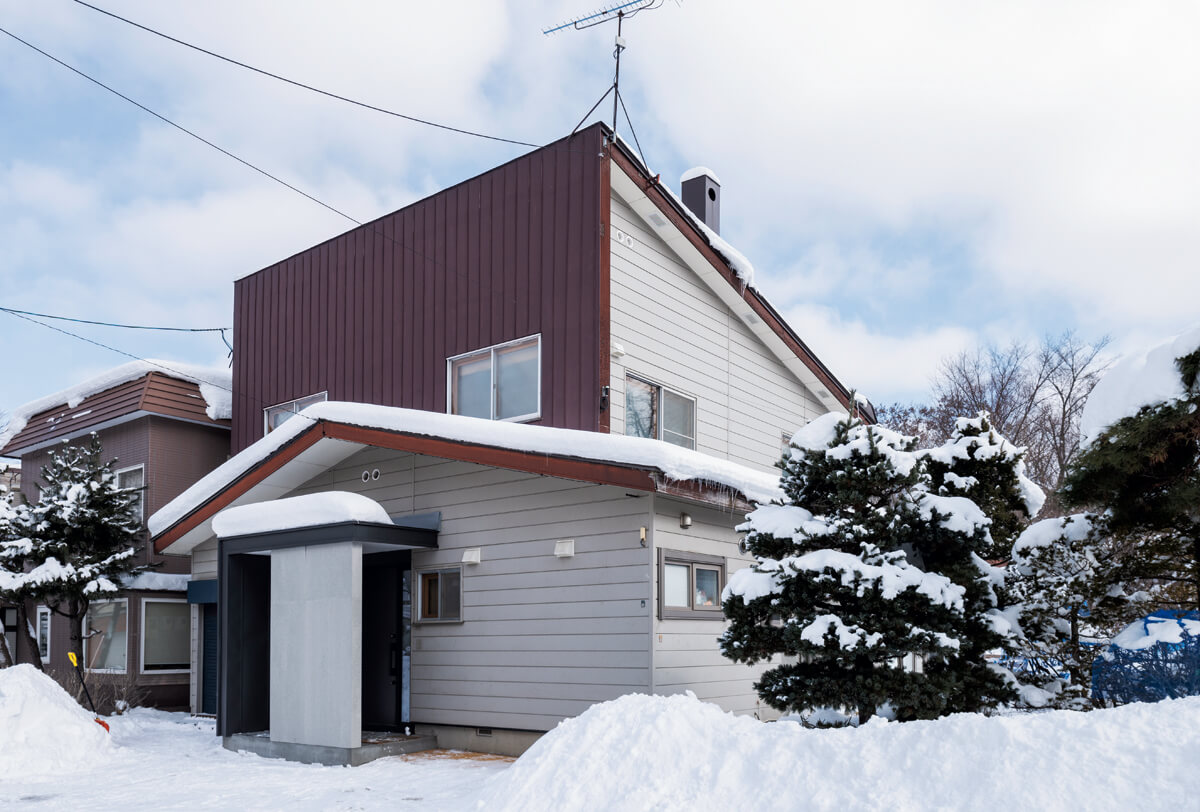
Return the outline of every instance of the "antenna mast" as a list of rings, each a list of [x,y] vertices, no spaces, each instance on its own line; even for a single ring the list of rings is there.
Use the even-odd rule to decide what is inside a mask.
[[[615,139],[617,129],[619,108],[623,106],[619,90],[620,64],[621,53],[625,50],[626,44],[622,34],[623,21],[641,11],[658,8],[666,0],[629,0],[625,2],[613,3],[594,11],[542,30],[543,35],[550,35],[566,29],[582,30],[616,19],[618,27],[614,43],[615,70],[613,83],[602,97],[584,117],[576,128],[582,124],[611,92],[614,98],[613,103],[612,132]]]

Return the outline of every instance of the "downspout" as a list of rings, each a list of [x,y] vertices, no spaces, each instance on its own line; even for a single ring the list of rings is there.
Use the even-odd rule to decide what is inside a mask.
[[[654,539],[654,523],[656,515],[655,492],[650,492],[648,502],[649,507],[647,520],[646,545],[648,560],[649,584],[651,588],[649,600],[647,600],[648,634],[647,633],[649,672],[648,677],[649,695],[656,695],[656,658],[655,635],[655,607],[657,599],[658,590],[656,582],[657,576],[656,551]]]

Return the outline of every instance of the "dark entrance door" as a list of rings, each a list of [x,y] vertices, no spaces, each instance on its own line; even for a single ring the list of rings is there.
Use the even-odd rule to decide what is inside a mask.
[[[402,725],[406,716],[403,699],[408,649],[408,631],[405,610],[409,602],[407,586],[411,555],[408,551],[366,554],[363,563],[362,724],[364,730],[398,730]]]

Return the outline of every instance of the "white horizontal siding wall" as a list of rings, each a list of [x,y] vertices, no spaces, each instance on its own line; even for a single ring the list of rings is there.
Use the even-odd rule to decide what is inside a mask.
[[[197,581],[218,579],[218,551],[217,542],[215,538],[200,544],[193,549],[191,556],[191,568],[192,580]]]
[[[623,490],[430,457],[369,448],[303,486],[296,494],[335,488],[365,493],[394,514],[442,511],[438,550],[413,552],[413,569],[460,564],[464,548],[482,547],[482,563],[463,566],[463,624],[414,624],[411,660],[411,719],[419,723],[534,730],[546,730],[594,703],[649,689],[650,663],[651,550],[641,546],[639,529],[650,525],[650,497],[630,498]],[[561,559],[552,555],[556,539],[575,539],[575,556]],[[364,483],[361,474],[379,469],[380,478]]]
[[[752,714],[764,719],[777,718],[778,713],[761,702],[752,685],[772,663],[750,666],[733,662],[721,654],[717,641],[728,625],[724,620],[658,619],[657,549],[721,556],[725,561],[727,576],[751,564],[754,559],[739,552],[738,543],[741,537],[733,528],[744,520],[741,513],[715,510],[655,496],[654,541],[655,553],[654,584],[655,603],[653,645],[654,691],[660,695],[692,691],[699,699],[716,704],[728,711],[738,714]],[[680,527],[680,512],[689,513],[693,523],[687,530]]]
[[[696,399],[697,450],[769,471],[781,455],[782,436],[827,411],[814,396],[656,235],[647,229],[637,215],[614,194],[612,201],[612,229],[633,237],[632,248],[611,235],[611,343],[622,347],[626,355],[611,359],[611,431],[624,433],[625,374],[641,376]]]

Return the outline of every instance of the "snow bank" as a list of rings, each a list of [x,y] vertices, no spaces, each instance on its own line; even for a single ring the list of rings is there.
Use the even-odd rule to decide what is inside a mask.
[[[158,372],[173,378],[196,383],[206,403],[206,412],[212,420],[230,419],[232,415],[232,373],[228,368],[209,367],[164,360],[139,360],[124,364],[55,393],[27,403],[13,410],[8,425],[0,434],[0,448],[6,446],[12,438],[25,428],[30,417],[63,404],[73,409],[88,397],[119,385],[142,377],[151,372]]]
[[[340,491],[330,491],[229,508],[218,513],[213,520],[213,530],[221,538],[309,527],[352,521],[382,524],[394,524],[385,509],[377,502],[362,494]]]
[[[735,717],[690,696],[655,697],[632,695],[595,706],[547,734],[490,785],[476,804],[479,809],[536,812],[568,809],[643,810],[877,810],[971,809],[1104,810],[1193,808],[1200,788],[1200,735],[1200,697],[1084,713],[1061,711],[1000,717],[961,714],[931,722],[889,723],[878,720],[856,729],[809,730],[790,722],[763,723],[747,717]]]
[[[1087,400],[1081,420],[1082,445],[1086,445],[1097,438],[1104,430],[1124,417],[1134,415],[1144,406],[1177,400],[1184,396],[1179,370],[1175,364],[1175,359],[1189,354],[1200,347],[1200,325],[1143,353],[1125,356],[1112,366],[1095,387]]]
[[[0,786],[5,778],[42,773],[72,774],[82,764],[91,765],[114,750],[109,734],[94,721],[94,716],[79,705],[53,680],[31,665],[24,664],[0,669]]]
[[[707,482],[739,491],[752,501],[765,503],[782,497],[778,473],[766,473],[661,441],[611,434],[507,422],[370,404],[331,401],[314,404],[212,471],[150,517],[147,524],[152,535],[158,535],[309,428],[316,421],[324,420],[337,423],[439,438],[460,442],[562,457],[602,461],[654,469],[673,480]]]

